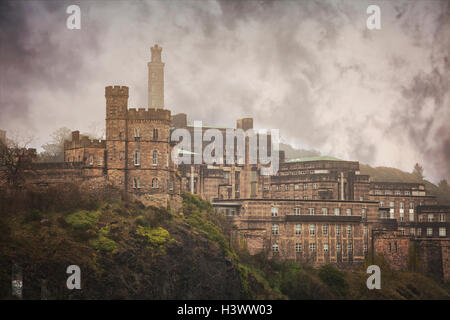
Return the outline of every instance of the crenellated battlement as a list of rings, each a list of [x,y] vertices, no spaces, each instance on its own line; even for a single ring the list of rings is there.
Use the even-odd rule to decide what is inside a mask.
[[[129,95],[129,88],[126,86],[122,86],[116,85],[114,86],[109,86],[105,87],[105,97],[110,96],[124,96],[128,97]]]
[[[128,119],[133,120],[153,120],[170,121],[171,119],[171,114],[170,110],[160,109],[155,109],[151,108],[147,109],[143,108],[135,109],[136,108],[132,108],[128,109]]]
[[[83,148],[106,148],[106,140],[103,140],[91,139],[87,136],[82,136],[78,139],[73,137],[75,136],[73,134],[72,140],[65,140],[64,143],[64,149],[66,150],[70,149]]]

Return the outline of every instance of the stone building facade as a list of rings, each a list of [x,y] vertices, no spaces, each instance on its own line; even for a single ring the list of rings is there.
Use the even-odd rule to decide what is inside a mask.
[[[70,140],[64,143],[64,163],[43,164],[38,162],[29,176],[29,182],[41,185],[75,182],[92,190],[99,186],[112,185],[132,199],[140,200],[145,204],[181,209],[181,192],[192,192],[213,203],[215,210],[230,217],[252,254],[262,252],[269,256],[317,265],[331,263],[344,267],[362,263],[369,252],[382,253],[393,267],[399,269],[410,268],[412,255],[426,261],[420,263],[423,270],[440,270],[440,278],[449,278],[449,221],[450,207],[437,206],[434,197],[427,195],[424,184],[417,183],[372,182],[370,176],[361,174],[358,161],[345,161],[330,157],[285,159],[283,152],[279,152],[279,170],[271,175],[262,174],[267,165],[249,162],[249,138],[244,138],[245,157],[240,161],[235,147],[233,157],[234,164],[227,163],[227,150],[212,164],[193,164],[193,158],[209,144],[203,140],[199,149],[194,148],[194,127],[184,113],[173,115],[164,106],[164,64],[161,58],[162,48],[156,45],[151,48],[151,60],[148,64],[148,108],[133,109],[128,107],[129,89],[125,86],[109,86],[105,88],[106,140],[92,140],[74,131]],[[202,136],[209,129],[215,129],[225,137],[229,130],[235,133],[243,131],[257,136],[252,118],[237,119],[235,128],[204,126],[200,128]],[[192,137],[190,150],[177,150],[171,138],[175,129],[186,129]],[[174,163],[171,156],[174,150],[190,156],[190,163]],[[272,138],[268,135],[266,144],[257,143],[257,151],[271,150]],[[0,139],[6,139],[4,132],[0,131]]]

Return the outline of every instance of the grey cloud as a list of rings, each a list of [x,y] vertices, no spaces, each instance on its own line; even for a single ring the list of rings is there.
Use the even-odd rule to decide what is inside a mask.
[[[158,42],[163,48],[163,58],[166,63],[166,106],[174,112],[186,112],[191,119],[219,125],[234,126],[236,118],[253,116],[257,127],[279,128],[283,137],[303,147],[307,146],[325,152],[342,151],[343,156],[376,165],[383,159],[384,165],[401,163],[403,170],[410,170],[410,164],[400,156],[386,151],[383,140],[375,139],[374,135],[384,137],[393,132],[392,140],[410,142],[406,146],[422,157],[425,169],[434,180],[445,176],[450,180],[449,125],[445,120],[449,107],[449,1],[416,2],[404,1],[399,2],[381,1],[383,30],[374,33],[365,28],[366,9],[370,1],[226,1],[79,1],[82,12],[82,30],[76,32],[65,29],[65,9],[73,1],[20,1],[2,2],[0,9],[0,78],[0,127],[10,130],[15,127],[33,130],[39,138],[37,148],[57,127],[68,126],[87,132],[89,123],[104,121],[103,87],[112,84],[129,85],[131,107],[141,107],[146,103],[147,67],[150,46]],[[437,116],[424,113],[423,104],[431,100]],[[371,48],[379,53],[377,57],[370,57]],[[373,107],[373,100],[383,104],[377,108]],[[385,94],[389,98],[383,100],[378,97]],[[379,109],[389,116],[383,118]],[[355,112],[355,105],[362,109]]]

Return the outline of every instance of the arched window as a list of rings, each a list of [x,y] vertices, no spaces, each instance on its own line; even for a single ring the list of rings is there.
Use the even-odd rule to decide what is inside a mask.
[[[157,178],[153,178],[152,181],[152,188],[159,188],[159,183]]]
[[[158,129],[153,129],[153,139],[156,140],[158,139]]]
[[[135,166],[139,166],[140,164],[140,154],[139,150],[136,150],[134,154],[134,164]]]
[[[158,154],[157,150],[154,150],[153,153],[153,166],[156,166],[158,163]]]

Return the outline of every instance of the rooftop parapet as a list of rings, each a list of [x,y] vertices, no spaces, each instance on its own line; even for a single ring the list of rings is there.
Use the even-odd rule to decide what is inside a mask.
[[[170,110],[162,109],[156,109],[150,108],[147,110],[144,108],[140,108],[136,110],[135,108],[132,108],[128,109],[128,118],[131,120],[154,120],[171,121],[171,114]]]
[[[106,148],[106,140],[91,139],[87,136],[81,136],[81,140],[80,138],[71,141],[69,140],[64,141],[64,148],[65,150],[69,149],[82,148]]]
[[[126,86],[122,86],[117,85],[113,86],[109,86],[105,87],[105,96],[124,96],[128,97],[129,95],[129,88]]]

